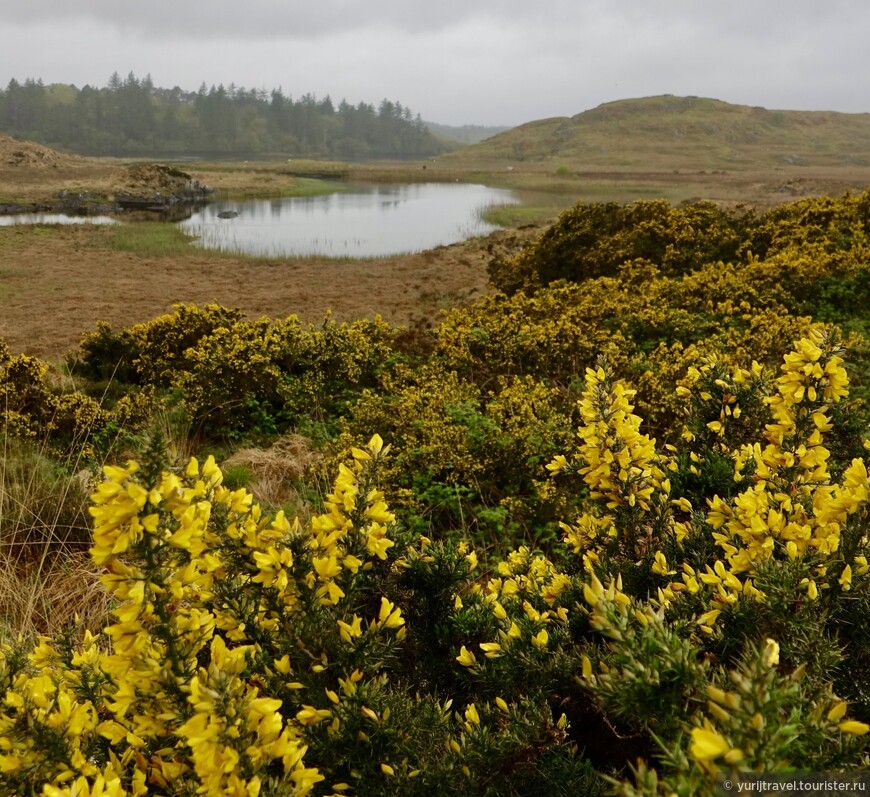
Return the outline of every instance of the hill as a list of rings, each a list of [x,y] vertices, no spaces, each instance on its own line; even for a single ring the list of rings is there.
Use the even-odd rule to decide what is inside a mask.
[[[56,168],[82,161],[76,156],[71,156],[32,142],[19,140],[0,133],[0,167],[33,168],[37,169]]]
[[[525,124],[443,157],[448,160],[539,161],[565,165],[570,168],[641,169],[648,171],[681,169],[734,170],[783,166],[864,166],[870,164],[870,114],[786,111],[735,105],[713,99],[667,95],[607,103],[574,116],[545,119]]]

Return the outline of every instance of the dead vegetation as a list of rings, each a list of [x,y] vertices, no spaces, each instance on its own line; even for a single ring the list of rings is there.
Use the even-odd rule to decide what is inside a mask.
[[[290,434],[282,437],[266,449],[254,448],[245,448],[237,451],[222,464],[225,470],[241,466],[251,474],[250,490],[258,501],[264,504],[277,507],[300,506],[299,494],[297,489],[304,479],[309,478],[322,461],[321,452],[315,450],[308,438],[298,434]]]
[[[14,636],[56,635],[70,629],[99,631],[108,613],[108,596],[99,583],[100,572],[88,555],[91,519],[87,510],[91,474],[86,471],[66,473],[40,448],[8,438],[1,441],[0,474],[0,632]]]
[[[81,157],[61,153],[56,150],[31,142],[14,139],[0,132],[0,164],[21,169],[55,169],[81,162]]]
[[[40,559],[24,564],[6,555],[0,555],[0,631],[13,639],[46,635],[56,638],[73,630],[74,637],[80,637],[86,629],[96,634],[105,626],[110,610],[110,599],[100,580],[101,571],[94,565],[87,551],[66,552],[62,557]]]

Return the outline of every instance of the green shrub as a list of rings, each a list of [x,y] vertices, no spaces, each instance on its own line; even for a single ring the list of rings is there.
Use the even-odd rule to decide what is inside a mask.
[[[490,269],[490,277],[496,287],[509,294],[521,290],[533,290],[560,280],[576,282],[603,276],[614,276],[620,266],[629,261],[641,259],[653,263],[667,275],[678,275],[718,261],[732,262],[736,260],[746,237],[745,228],[752,218],[719,209],[715,204],[706,202],[692,203],[675,208],[663,200],[641,200],[625,206],[613,202],[581,204],[563,213],[538,241],[509,260],[495,260]]]

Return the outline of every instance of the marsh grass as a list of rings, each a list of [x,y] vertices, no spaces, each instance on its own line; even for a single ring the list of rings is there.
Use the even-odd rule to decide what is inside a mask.
[[[79,467],[76,461],[58,462],[36,443],[5,437],[2,443],[3,455],[0,464],[0,637],[14,638],[57,633],[73,624],[94,630],[102,626],[108,607],[99,582],[99,575],[87,553],[90,542],[90,517],[87,511],[91,472]]]
[[[141,256],[162,257],[175,257],[190,253],[193,239],[171,222],[134,222],[108,227],[104,240],[109,248],[118,251],[130,252]]]
[[[493,205],[481,210],[480,217],[482,221],[500,227],[518,227],[530,224],[540,224],[550,220],[560,211],[557,207],[549,206],[504,205]]]
[[[290,185],[276,186],[269,181],[264,184],[237,188],[230,188],[219,192],[219,199],[239,201],[257,199],[273,199],[320,196],[350,190],[350,186],[343,182],[310,178],[294,177]]]
[[[246,261],[264,263],[286,260],[297,262],[311,262],[332,261],[337,263],[361,260],[377,260],[376,256],[366,257],[316,255],[252,254],[244,252],[241,244],[234,247],[230,241],[225,248],[209,247],[201,245],[199,237],[184,231],[172,222],[137,221],[104,228],[105,232],[97,240],[97,245],[114,251],[127,252],[145,258],[179,258],[193,256],[220,259],[242,259]]]

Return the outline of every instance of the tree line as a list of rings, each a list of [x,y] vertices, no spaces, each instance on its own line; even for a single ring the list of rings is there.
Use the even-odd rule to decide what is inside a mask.
[[[10,80],[5,90],[0,89],[0,129],[7,134],[88,155],[151,156],[207,155],[211,156],[278,155],[289,157],[338,157],[346,159],[426,157],[451,148],[429,131],[422,119],[400,103],[385,99],[377,106],[363,102],[353,105],[343,100],[336,106],[328,95],[322,99],[308,93],[296,98],[284,94],[281,88],[271,90],[202,84],[197,92],[156,87],[149,76],[139,79],[132,72],[123,80],[116,71],[103,88],[57,84],[45,85],[41,79]]]

